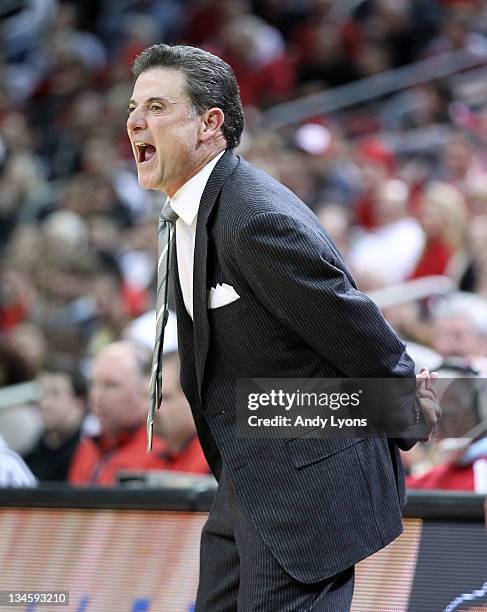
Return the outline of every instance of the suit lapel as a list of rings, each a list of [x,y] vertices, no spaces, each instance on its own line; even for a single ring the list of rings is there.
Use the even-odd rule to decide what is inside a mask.
[[[216,165],[210,176],[202,196],[198,212],[195,243],[193,282],[193,322],[196,374],[200,401],[205,366],[210,340],[210,331],[207,310],[207,301],[208,297],[207,284],[208,225],[209,219],[223,185],[226,179],[237,165],[238,159],[231,150],[227,150]]]

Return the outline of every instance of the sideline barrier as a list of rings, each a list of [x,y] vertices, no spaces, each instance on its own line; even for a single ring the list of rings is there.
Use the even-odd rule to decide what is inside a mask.
[[[69,606],[54,606],[48,610],[68,610],[76,612],[142,612],[146,611],[185,612],[192,610],[197,583],[199,535],[214,494],[210,487],[167,488],[61,488],[57,486],[43,486],[36,489],[0,489],[0,591],[70,591]],[[468,494],[411,491],[405,513],[405,533],[383,550],[358,565],[353,612],[432,612],[460,610],[487,610],[487,536],[484,513],[484,497]],[[15,609],[29,611],[47,609],[25,604]],[[14,609],[1,606],[0,610]]]

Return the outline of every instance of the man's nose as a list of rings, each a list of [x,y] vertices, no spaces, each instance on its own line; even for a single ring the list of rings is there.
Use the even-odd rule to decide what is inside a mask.
[[[147,125],[144,115],[139,110],[134,109],[128,117],[127,122],[127,129],[130,131],[135,131],[139,130],[146,129]]]

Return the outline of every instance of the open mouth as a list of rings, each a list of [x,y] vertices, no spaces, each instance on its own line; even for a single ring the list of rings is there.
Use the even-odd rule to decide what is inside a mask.
[[[135,146],[137,154],[137,163],[144,163],[149,161],[155,156],[156,150],[154,146],[150,144],[144,143],[137,143]]]

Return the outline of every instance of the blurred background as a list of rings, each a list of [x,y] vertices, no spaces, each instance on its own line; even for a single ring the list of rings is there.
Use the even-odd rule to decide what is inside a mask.
[[[210,50],[225,59],[236,72],[246,113],[246,127],[239,153],[292,189],[314,212],[337,243],[360,288],[372,295],[419,365],[446,372],[448,377],[475,379],[466,392],[459,393],[464,411],[453,431],[443,431],[435,441],[419,445],[404,457],[412,486],[482,491],[487,485],[482,384],[487,368],[487,3],[483,0],[96,0],[91,2],[51,0],[2,0],[0,6],[0,435],[12,466],[3,484],[31,484],[53,480],[75,484],[116,484],[120,470],[169,470],[208,473],[178,382],[175,323],[171,318],[167,340],[168,411],[158,419],[158,446],[150,461],[145,455],[145,410],[133,408],[143,404],[155,326],[156,222],[162,202],[161,195],[140,189],[125,128],[127,102],[132,92],[131,62],[145,47],[158,42],[183,42]]]

